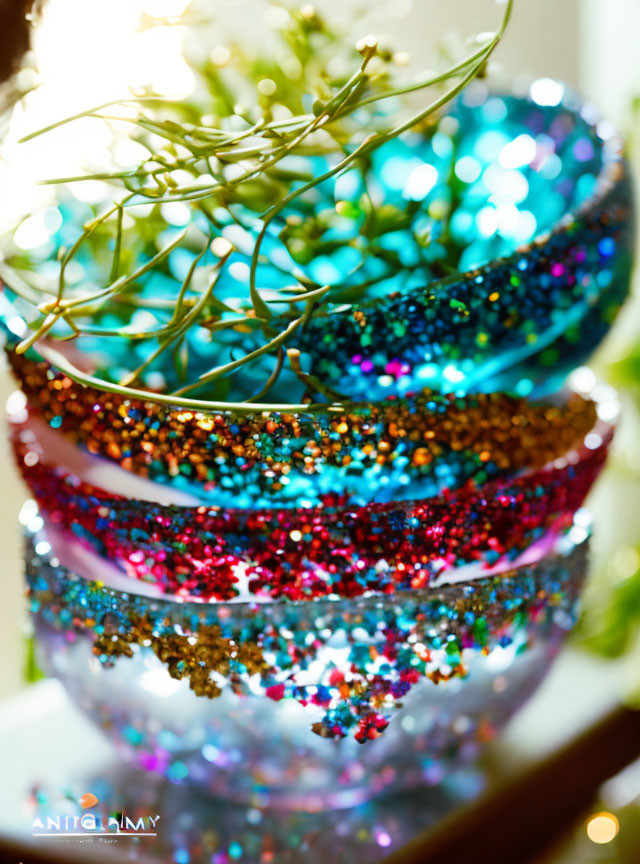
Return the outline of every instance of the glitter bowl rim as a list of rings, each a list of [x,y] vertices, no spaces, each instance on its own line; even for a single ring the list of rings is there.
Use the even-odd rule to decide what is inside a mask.
[[[62,545],[55,529],[48,525],[22,526],[23,540],[35,554],[65,571],[68,579],[80,580],[88,586],[94,585],[115,597],[120,597],[129,605],[138,601],[148,602],[159,609],[164,608],[169,616],[174,609],[184,617],[211,609],[228,609],[241,614],[254,614],[260,610],[315,610],[320,605],[327,608],[339,608],[341,604],[402,604],[403,600],[414,602],[428,602],[430,595],[444,591],[464,588],[491,579],[517,578],[520,573],[540,566],[546,562],[567,557],[575,552],[591,540],[594,522],[593,514],[588,507],[580,506],[573,515],[570,526],[567,530],[548,529],[543,536],[512,561],[505,561],[489,568],[485,567],[479,562],[454,568],[444,578],[438,577],[422,588],[401,589],[390,593],[371,591],[355,596],[328,595],[302,600],[292,600],[285,598],[263,598],[201,599],[159,592],[154,585],[122,576],[109,583],[98,578],[90,578],[82,572],[82,565],[73,563],[73,556],[56,554]],[[36,548],[41,541],[49,548],[38,553]],[[95,553],[88,553],[87,560],[97,560]],[[460,570],[466,571],[461,578]]]
[[[468,270],[461,270],[441,278],[430,281],[413,290],[361,301],[351,305],[361,308],[375,307],[390,296],[410,297],[413,292],[428,288],[433,291],[474,279],[479,275],[486,276],[496,269],[512,263],[547,243],[551,238],[567,232],[572,224],[598,206],[618,183],[626,178],[619,175],[619,166],[627,166],[623,136],[615,125],[604,119],[594,104],[581,97],[575,89],[569,87],[558,79],[538,79],[532,79],[523,93],[519,87],[487,89],[487,97],[512,98],[524,105],[552,110],[564,110],[584,121],[597,140],[602,158],[602,164],[593,191],[577,206],[570,207],[556,220],[551,228],[539,232],[528,242],[518,245],[511,253],[493,258],[484,264]],[[563,88],[562,96],[558,104],[548,105],[536,102],[531,95],[531,89],[539,80],[548,80]],[[332,313],[322,310],[313,317],[318,320],[327,317]],[[606,121],[607,133],[598,132],[598,126]],[[482,102],[479,106],[472,106],[471,111],[481,107]]]

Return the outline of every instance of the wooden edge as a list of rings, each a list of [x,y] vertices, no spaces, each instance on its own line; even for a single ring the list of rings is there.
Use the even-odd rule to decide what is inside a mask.
[[[640,711],[619,706],[565,746],[511,778],[507,777],[471,804],[455,811],[386,859],[384,864],[461,864],[465,862],[500,864],[528,864],[548,848],[570,824],[581,818],[602,784],[640,756]]]

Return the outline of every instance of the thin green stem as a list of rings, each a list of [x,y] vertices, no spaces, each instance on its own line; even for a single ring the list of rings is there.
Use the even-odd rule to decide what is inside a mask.
[[[324,73],[317,59],[318,47],[304,27],[285,35],[290,49],[304,68],[303,84],[290,85],[274,71],[280,91],[273,101],[260,98],[255,110],[235,106],[235,86],[218,72],[209,79],[220,85],[211,89],[213,123],[203,122],[195,104],[145,96],[107,102],[41,129],[21,139],[26,141],[78,119],[90,117],[133,124],[148,155],[132,169],[59,178],[46,182],[71,184],[88,178],[116,183],[127,192],[111,207],[85,224],[75,243],[61,254],[57,290],[33,277],[22,278],[12,267],[6,281],[12,290],[41,313],[29,336],[16,347],[19,353],[34,345],[52,357],[49,339],[68,340],[84,335],[124,338],[132,342],[157,339],[158,343],[135,370],[128,372],[118,385],[100,381],[97,386],[135,398],[131,385],[166,351],[172,348],[178,377],[188,382],[171,394],[142,395],[167,404],[225,404],[184,398],[184,394],[211,384],[272,353],[276,359],[270,374],[248,403],[232,403],[248,410],[274,388],[286,360],[305,387],[331,401],[342,398],[310,371],[301,369],[299,351],[286,345],[327,302],[329,287],[316,285],[297,265],[289,274],[299,284],[266,291],[257,282],[267,233],[283,210],[298,200],[294,215],[301,220],[308,217],[306,202],[299,199],[321,184],[359,165],[366,190],[370,155],[376,148],[421,125],[453,99],[483,70],[502,37],[511,17],[514,0],[508,0],[498,32],[466,57],[442,72],[399,86],[383,72],[370,73],[367,67],[378,51],[374,44],[363,48],[357,69],[338,83],[330,75],[309,86],[309,67]],[[184,201],[204,215],[214,236],[222,233],[229,220],[222,210],[253,236],[247,294],[216,297],[214,289],[230,255],[223,255],[202,293],[193,296],[192,283],[210,244],[192,256],[186,277],[170,296],[145,296],[137,284],[148,272],[158,269],[168,276],[167,257],[185,241],[187,228],[157,253],[151,246],[153,233],[168,228],[161,204]],[[189,381],[186,334],[196,326],[212,334],[260,327],[263,345],[229,360]],[[80,295],[66,286],[66,269],[84,243],[89,243],[99,262],[107,258],[108,285]],[[387,114],[376,109],[379,102],[446,84],[446,89],[422,109],[390,126]],[[377,241],[375,208],[369,197],[370,208],[356,238],[347,241],[368,257],[377,257],[389,270],[397,271],[401,261]],[[120,328],[96,326],[96,317],[108,310],[107,302],[120,307],[116,313],[125,319],[129,308],[153,311],[157,325],[145,330],[131,324]],[[330,297],[335,303],[352,302],[380,280],[358,275],[358,263]],[[309,215],[310,224],[300,227],[303,259],[320,245],[322,255],[332,252],[334,239],[317,240],[326,230],[326,223]],[[291,156],[334,158],[333,164],[320,174],[299,170]],[[149,228],[141,229],[141,220],[125,217],[126,207],[149,206]],[[96,381],[64,360],[69,376],[86,384]],[[303,113],[302,90],[316,94],[313,111]],[[141,254],[152,256],[127,274],[125,261],[139,262]],[[153,105],[171,109],[171,120],[150,109]],[[366,127],[370,134],[356,145],[353,134]],[[284,105],[292,116],[275,118],[277,105]],[[283,262],[269,261],[270,268],[288,274]],[[293,218],[284,229],[297,239],[297,228]],[[120,116],[109,108],[119,105],[128,110]],[[56,323],[63,322],[69,331],[56,331]],[[301,315],[293,310],[301,302],[305,304]],[[220,347],[236,337],[221,337]],[[352,116],[372,106],[368,114]]]
[[[227,255],[217,264],[207,287],[198,301],[187,315],[183,319],[179,326],[172,331],[168,336],[160,340],[158,347],[134,370],[127,375],[120,383],[125,386],[137,380],[142,372],[150,365],[172,344],[189,329],[192,324],[197,320],[201,312],[205,308],[219,277],[220,271],[226,260]]]

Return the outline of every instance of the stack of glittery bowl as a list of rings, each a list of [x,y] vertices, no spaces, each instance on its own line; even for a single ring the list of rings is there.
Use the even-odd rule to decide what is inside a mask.
[[[591,352],[609,326],[628,289],[632,227],[629,179],[616,137],[552,82],[540,82],[523,98],[471,95],[459,118],[457,171],[477,214],[471,225],[451,219],[477,256],[491,257],[487,237],[513,247],[512,253],[444,281],[408,288],[315,318],[292,341],[322,378],[355,400],[350,405],[290,410],[281,404],[234,412],[196,400],[177,409],[155,398],[128,398],[80,385],[54,363],[47,344],[19,357],[10,334],[7,353],[23,391],[11,397],[9,409],[16,459],[34,498],[23,507],[29,593],[42,665],[62,680],[73,697],[139,764],[179,782],[193,781],[227,797],[299,807],[338,806],[412,783],[432,782],[494,735],[541,681],[573,621],[584,572],[589,516],[581,506],[606,457],[616,408],[606,387],[580,393],[564,386],[565,375]],[[516,241],[524,220],[543,225],[550,206],[553,229],[523,248]],[[3,314],[9,334],[20,333],[21,305],[8,293]],[[414,159],[408,143],[379,159],[380,170]],[[524,165],[541,184],[531,197],[515,179]],[[591,377],[573,376],[579,386]]]

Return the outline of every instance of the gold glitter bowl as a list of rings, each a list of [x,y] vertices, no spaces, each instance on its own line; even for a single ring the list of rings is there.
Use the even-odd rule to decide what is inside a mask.
[[[455,397],[426,390],[402,399],[306,412],[279,410],[240,413],[230,410],[178,409],[151,401],[130,399],[81,385],[46,364],[10,352],[9,360],[25,395],[30,415],[44,421],[69,443],[124,470],[188,497],[192,502],[235,508],[320,505],[327,496],[337,496],[345,503],[360,505],[431,496],[473,480],[478,483],[539,468],[579,446],[596,421],[596,404],[587,396],[570,392],[534,402],[497,393]],[[53,437],[47,448],[56,448]]]

